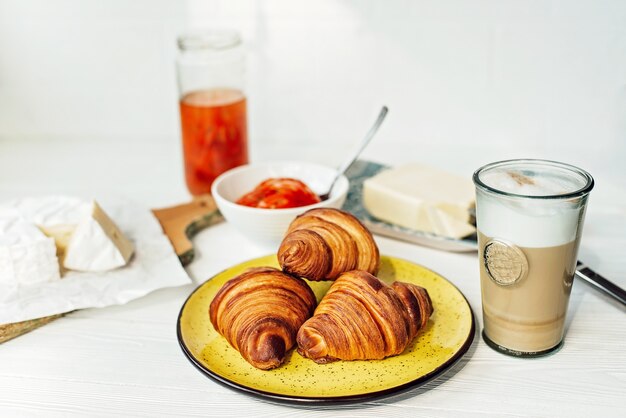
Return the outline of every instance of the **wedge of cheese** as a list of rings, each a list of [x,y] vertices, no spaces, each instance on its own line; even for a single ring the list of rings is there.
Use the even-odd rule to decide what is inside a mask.
[[[72,235],[76,228],[76,225],[66,224],[59,224],[61,225],[45,226],[38,225],[38,228],[48,237],[53,238],[56,248],[56,254],[58,261],[60,270],[62,275],[65,273],[65,269],[63,265],[66,250]]]
[[[63,265],[66,269],[79,271],[94,272],[105,271],[121,267],[127,264],[134,251],[133,242],[126,238],[118,227],[107,215],[94,200],[90,216],[81,219],[72,234],[67,245]]]
[[[475,201],[475,191],[471,180],[434,168],[418,164],[409,164],[386,170],[369,179],[365,180],[363,190],[363,203],[367,211],[375,217],[390,223],[416,230],[453,238],[462,238],[475,232],[474,226],[470,223],[471,217],[470,213]]]
[[[27,286],[60,280],[60,273],[56,255],[56,249],[54,240],[46,236],[35,226],[27,223],[18,217],[4,218],[0,217],[0,289],[7,291],[15,290],[22,286]]]

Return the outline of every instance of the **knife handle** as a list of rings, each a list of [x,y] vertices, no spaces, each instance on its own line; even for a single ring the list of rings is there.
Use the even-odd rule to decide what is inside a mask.
[[[626,306],[626,290],[625,290],[597,273],[579,261],[578,260],[577,265],[576,277],[580,278],[593,286],[611,296]]]

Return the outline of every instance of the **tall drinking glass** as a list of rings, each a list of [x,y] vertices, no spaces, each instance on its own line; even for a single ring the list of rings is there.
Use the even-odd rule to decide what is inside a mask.
[[[594,186],[593,178],[585,171],[570,165],[551,161],[526,159],[503,161],[489,164],[477,170],[473,177],[476,188],[476,216],[478,235],[480,273],[484,327],[483,338],[492,348],[510,355],[531,357],[546,354],[560,347],[563,340],[566,313],[576,267],[577,257],[588,195]]]
[[[245,56],[239,34],[235,31],[211,31],[182,36],[178,38],[179,55],[177,61],[177,69],[180,103],[180,112],[186,183],[191,194],[196,195],[210,193],[211,185],[215,178],[225,171],[248,162],[246,97],[244,91]]]

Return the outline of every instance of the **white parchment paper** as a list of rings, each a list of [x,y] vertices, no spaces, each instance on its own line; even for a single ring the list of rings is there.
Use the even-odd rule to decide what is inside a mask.
[[[148,208],[141,207],[136,203],[117,197],[96,198],[100,205],[135,245],[135,253],[127,266],[118,269],[101,273],[66,272],[60,280],[29,286],[22,286],[12,289],[0,289],[0,324],[17,322],[67,312],[78,309],[107,306],[126,303],[158,289],[183,285],[192,283],[178,259],[167,237],[163,233],[159,223]],[[60,208],[67,207],[66,202],[89,202],[88,200],[59,196],[19,199],[0,203],[0,208],[5,207],[17,208],[28,217],[33,213],[42,213],[37,208]],[[53,223],[57,222],[72,223],[73,219],[80,210],[58,211],[50,210],[40,222]]]

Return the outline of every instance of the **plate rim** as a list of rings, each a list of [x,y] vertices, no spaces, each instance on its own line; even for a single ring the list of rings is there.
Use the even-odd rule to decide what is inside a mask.
[[[188,295],[179,312],[176,323],[176,332],[179,345],[188,361],[202,374],[225,387],[262,399],[281,403],[307,405],[322,404],[326,405],[337,404],[349,404],[366,400],[370,401],[402,393],[424,384],[438,376],[458,362],[467,352],[474,342],[476,330],[475,318],[473,310],[469,302],[462,291],[444,276],[420,264],[398,257],[381,254],[383,256],[406,262],[420,267],[433,273],[447,281],[463,298],[469,309],[471,324],[467,339],[451,358],[430,372],[406,383],[381,390],[353,395],[331,396],[305,396],[285,395],[253,388],[230,380],[207,368],[198,361],[184,342],[181,327],[181,319],[186,306],[193,295],[202,287],[219,275],[241,264],[268,257],[275,254],[269,254],[253,258],[241,262],[220,271],[201,283]]]

